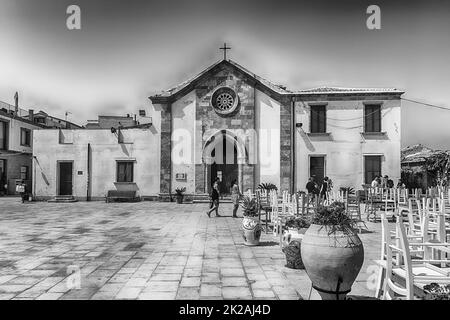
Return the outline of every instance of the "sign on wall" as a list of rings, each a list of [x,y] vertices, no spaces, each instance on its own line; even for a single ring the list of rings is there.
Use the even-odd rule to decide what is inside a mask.
[[[177,180],[186,180],[187,178],[187,174],[185,173],[176,173],[175,178]]]

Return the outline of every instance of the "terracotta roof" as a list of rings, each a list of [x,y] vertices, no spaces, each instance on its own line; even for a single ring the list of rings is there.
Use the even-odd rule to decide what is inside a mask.
[[[317,87],[312,89],[302,90],[298,91],[298,93],[327,94],[352,93],[404,93],[404,92],[395,88],[365,88],[343,87]]]

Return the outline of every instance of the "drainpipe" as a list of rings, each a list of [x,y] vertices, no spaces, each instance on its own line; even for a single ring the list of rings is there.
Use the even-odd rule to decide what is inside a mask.
[[[90,196],[91,172],[90,164],[91,160],[91,148],[90,143],[88,143],[87,148],[87,184],[86,193],[87,191],[86,197],[86,201],[90,201]]]
[[[293,194],[296,190],[296,136],[296,120],[295,103],[295,99],[293,96],[291,99],[292,110],[291,123],[291,194]]]
[[[36,160],[37,162],[36,156],[33,155],[32,159],[33,175],[33,183],[32,198],[34,202],[36,199]]]

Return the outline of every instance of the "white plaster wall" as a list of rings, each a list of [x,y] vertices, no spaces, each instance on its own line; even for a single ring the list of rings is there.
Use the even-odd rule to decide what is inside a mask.
[[[195,151],[194,149],[196,137],[195,132],[195,117],[196,95],[195,91],[192,91],[173,103],[172,104],[172,152],[171,156],[172,162],[172,191],[179,187],[186,187],[186,193],[191,194],[195,193]],[[186,180],[176,180],[176,173],[184,173],[188,176]]]
[[[91,144],[92,155],[91,180],[91,197],[104,197],[108,190],[119,190],[130,189],[137,190],[140,196],[155,196],[159,193],[160,171],[159,143],[160,137],[155,128],[151,127],[150,129],[134,129],[122,130],[125,143],[119,145],[116,135],[107,130],[72,130],[73,144],[59,144],[59,130],[40,130],[35,132],[33,155],[37,157],[34,162],[35,194],[39,197],[51,197],[57,194],[57,161],[73,161],[73,196],[85,199],[87,188],[87,144]],[[134,184],[124,184],[116,183],[116,160],[134,160]]]
[[[256,120],[255,125],[258,136],[258,162],[256,166],[256,185],[262,182],[275,184],[276,186],[280,187],[280,103],[259,90],[255,90],[255,96],[256,104],[255,108]]]
[[[22,152],[27,153],[31,153],[33,144],[33,130],[40,129],[40,127],[21,121],[7,117],[1,116],[0,114],[0,119],[9,123],[8,136],[8,149],[14,151]],[[31,146],[29,147],[20,145],[21,140],[21,128],[25,128],[31,130]]]
[[[297,190],[304,190],[309,176],[309,157],[313,155],[325,155],[325,174],[331,178],[336,189],[342,186],[349,186],[359,189],[364,182],[364,155],[383,155],[382,162],[382,174],[387,175],[396,182],[400,177],[400,152],[401,148],[400,107],[400,100],[382,100],[382,131],[386,132],[386,137],[364,138],[361,134],[363,130],[363,118],[364,102],[380,102],[380,100],[358,100],[354,101],[328,101],[327,110],[327,132],[331,133],[329,137],[314,137],[306,135],[310,130],[310,113],[308,103],[315,103],[315,101],[296,102],[296,123],[303,123],[302,129],[296,127],[296,162]]]

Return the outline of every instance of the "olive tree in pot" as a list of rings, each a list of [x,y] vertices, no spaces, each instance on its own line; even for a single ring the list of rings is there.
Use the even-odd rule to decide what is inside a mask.
[[[354,230],[354,224],[350,217],[346,214],[344,202],[334,202],[327,206],[322,206],[318,207],[312,219],[311,223],[302,240],[301,247],[302,258],[305,268],[314,288],[318,291],[323,300],[343,300],[351,290],[352,285],[356,278],[362,266],[364,259],[364,251],[362,242]]]
[[[184,187],[180,188],[177,188],[175,189],[177,202],[178,204],[182,204],[183,202],[184,194],[186,190],[186,188]]]
[[[254,246],[259,245],[259,242],[261,234],[261,226],[258,217],[258,210],[257,206],[258,204],[255,199],[252,199],[247,196],[245,196],[242,201],[241,206],[243,209],[243,215],[244,217],[242,222],[243,236],[246,245],[250,246]]]

